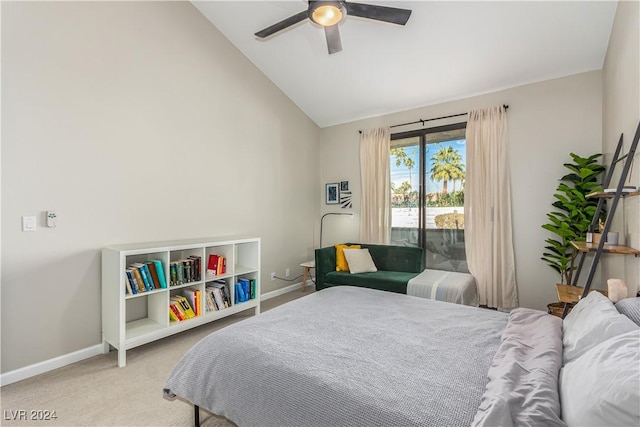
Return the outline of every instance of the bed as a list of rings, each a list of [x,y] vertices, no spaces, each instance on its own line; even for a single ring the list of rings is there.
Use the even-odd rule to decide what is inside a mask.
[[[401,426],[577,425],[597,421],[602,417],[619,425],[640,425],[640,330],[639,326],[621,314],[603,297],[590,306],[591,295],[575,307],[565,321],[540,311],[521,309],[506,313],[358,287],[340,286],[322,290],[214,332],[191,348],[174,368],[163,389],[165,398],[187,401],[195,406],[225,417],[240,426]],[[613,359],[626,365],[623,372],[611,373],[614,368],[605,360],[612,351],[622,353]],[[613,326],[594,315],[596,305],[615,317]],[[592,415],[595,398],[606,400],[607,410]],[[585,330],[582,319],[594,319],[597,331]],[[605,340],[611,341],[623,337],[617,347],[601,349]],[[598,394],[583,392],[597,386],[601,388]],[[619,411],[620,390],[626,393]],[[594,360],[602,365],[602,369],[594,370]],[[568,405],[574,394],[579,401]],[[606,381],[616,382],[608,389]]]

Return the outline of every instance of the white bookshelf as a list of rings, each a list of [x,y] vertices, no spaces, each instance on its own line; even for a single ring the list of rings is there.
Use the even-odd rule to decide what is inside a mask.
[[[255,315],[260,313],[260,239],[253,237],[230,237],[228,238],[213,238],[130,244],[105,247],[102,251],[102,334],[103,352],[108,353],[111,346],[118,351],[118,366],[122,367],[126,365],[126,350],[253,308]],[[151,259],[162,261],[163,270],[167,283],[167,287],[131,295],[126,292],[126,268],[133,263],[146,261]],[[185,288],[199,290],[202,297],[200,303],[200,316],[179,322],[169,321],[169,302],[172,295],[178,294]],[[176,286],[170,286],[170,262],[185,259],[191,255],[202,257],[202,280],[191,282]],[[207,311],[205,293],[205,289],[211,281],[224,279],[231,296],[232,306],[216,311]],[[256,279],[255,298],[235,305],[234,285],[241,278]],[[211,253],[226,257],[226,273],[219,275],[207,274],[207,262]]]

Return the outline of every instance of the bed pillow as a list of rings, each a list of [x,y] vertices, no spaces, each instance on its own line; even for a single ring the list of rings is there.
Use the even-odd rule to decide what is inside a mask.
[[[590,292],[587,297],[581,299],[563,321],[563,364],[571,362],[591,348],[612,337],[637,329],[639,327],[625,316],[621,315],[610,300],[598,292]]]
[[[592,348],[576,359],[562,368],[560,374],[560,397],[562,408],[562,418],[568,425],[583,426],[640,426],[640,363],[640,328],[635,330],[609,339]]]
[[[633,298],[629,298],[623,299],[616,303],[615,306],[618,312],[626,316],[639,326],[640,326],[640,297]]]
[[[368,249],[344,249],[344,254],[347,260],[349,268],[350,273],[353,274],[367,272],[373,272],[377,271],[375,264],[372,259]]]
[[[344,249],[347,248],[359,249],[362,247],[359,245],[335,244],[336,252],[336,271],[349,271],[348,263],[343,252]]]

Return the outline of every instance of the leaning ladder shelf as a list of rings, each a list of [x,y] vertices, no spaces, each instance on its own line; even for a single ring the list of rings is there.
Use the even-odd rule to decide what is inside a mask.
[[[623,144],[623,135],[620,136],[610,167],[603,183],[606,189],[611,181],[616,164],[624,160],[623,168],[615,192],[597,192],[586,195],[590,198],[598,198],[598,204],[590,226],[591,231],[595,230],[605,200],[609,200],[611,204],[602,232],[602,236],[606,236],[610,229],[619,200],[626,197],[639,196],[640,192],[623,192],[624,184],[632,165],[640,136],[640,123],[639,123],[629,150],[625,155],[620,156]],[[575,290],[570,295],[564,294],[565,304],[562,316],[564,318],[568,312],[571,303],[576,302],[582,297],[586,297],[590,290],[600,258],[603,253],[640,255],[640,251],[630,247],[606,244],[606,238],[602,237],[597,244],[576,241],[571,244],[580,255],[579,263],[573,278],[573,287],[577,289],[577,283],[587,254],[594,254],[581,297]],[[559,296],[562,289],[558,288]]]

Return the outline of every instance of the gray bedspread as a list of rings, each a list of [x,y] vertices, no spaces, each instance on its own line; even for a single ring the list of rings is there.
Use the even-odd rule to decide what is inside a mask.
[[[488,381],[487,374],[507,322],[507,314],[493,311],[358,287],[337,286],[314,293],[212,333],[187,352],[166,381],[164,393],[167,398],[178,397],[229,419],[241,426],[469,426],[473,421]]]

